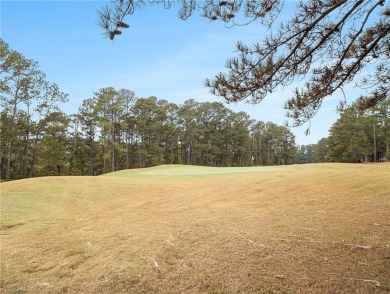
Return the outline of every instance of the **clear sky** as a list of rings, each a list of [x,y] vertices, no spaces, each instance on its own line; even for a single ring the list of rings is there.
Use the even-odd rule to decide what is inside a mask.
[[[34,1],[0,0],[1,25],[0,30],[1,38],[13,49],[38,62],[41,70],[46,73],[48,81],[57,83],[61,90],[69,94],[70,101],[60,108],[68,114],[76,113],[83,100],[90,97],[101,88],[111,86],[118,89],[125,88],[134,91],[137,97],[155,96],[180,105],[187,99],[193,98],[201,102],[210,101],[223,101],[209,93],[203,85],[204,80],[224,71],[225,60],[235,56],[235,45],[238,40],[251,44],[262,38],[267,30],[258,22],[244,27],[225,28],[222,23],[212,22],[197,15],[184,22],[177,17],[174,9],[166,10],[161,6],[146,7],[132,17],[125,20],[131,27],[113,41],[103,37],[101,28],[97,25],[98,15],[97,10],[109,3],[105,1],[56,1]],[[291,90],[303,81],[299,81],[289,87],[279,89],[259,104],[251,105],[243,102],[226,106],[235,111],[244,111],[257,121],[271,121],[280,125],[287,121],[283,107],[285,100],[293,95]],[[311,144],[328,135],[328,130],[339,116],[335,110],[342,94],[340,93],[326,99],[320,111],[311,123],[311,133],[308,137],[303,134],[308,125],[291,129],[296,136],[296,144]],[[288,1],[283,17],[287,17],[294,12],[295,1]]]

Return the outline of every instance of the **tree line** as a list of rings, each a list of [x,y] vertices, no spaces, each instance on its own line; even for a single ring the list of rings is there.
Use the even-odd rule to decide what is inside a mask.
[[[236,166],[294,164],[296,147],[295,137],[287,127],[268,122],[258,122],[252,119],[244,112],[234,112],[218,102],[200,102],[190,99],[179,105],[155,97],[137,98],[132,90],[125,89],[103,88],[81,103],[77,113],[69,115],[61,111],[60,105],[68,101],[68,95],[61,92],[56,84],[48,82],[35,61],[27,59],[21,54],[9,48],[8,44],[1,40],[1,97],[1,141],[0,145],[1,157],[0,167],[1,178],[7,180],[50,175],[97,175],[113,171],[130,168],[148,167],[163,164],[188,164],[214,166]]]
[[[97,175],[123,169],[149,167],[164,164],[186,164],[212,166],[240,166],[293,164],[295,159],[296,146],[294,136],[287,127],[274,124],[254,121],[244,112],[234,112],[218,102],[200,102],[190,99],[179,105],[154,97],[136,98],[134,92],[124,89],[119,90],[110,87],[99,90],[92,98],[84,100],[77,114],[67,115],[59,110],[55,110],[44,115],[29,115],[24,109],[18,109],[14,117],[4,109],[1,114],[2,138],[1,150],[2,154],[1,167],[3,178],[10,179],[50,175]]]
[[[329,138],[324,138],[314,145],[297,146],[294,135],[288,127],[251,119],[246,112],[234,112],[218,102],[200,102],[190,99],[179,105],[154,97],[138,98],[132,90],[109,87],[98,90],[92,97],[82,101],[77,113],[69,115],[61,111],[60,104],[68,102],[68,95],[62,92],[56,84],[48,82],[44,73],[40,71],[36,62],[9,48],[8,44],[0,39],[0,101],[1,105],[0,162],[1,179],[6,180],[55,175],[97,175],[128,168],[141,168],[164,164],[184,164],[214,166],[280,165],[298,163],[334,161],[355,162],[364,160],[376,161],[389,156],[389,100],[384,100],[371,110],[362,112],[356,104],[346,109],[331,129]]]
[[[332,126],[329,131],[329,137],[319,140],[317,144],[298,146],[296,163],[329,162],[374,162],[390,160],[390,98],[380,102],[369,110],[362,111],[359,106],[360,99],[342,111],[339,118]]]

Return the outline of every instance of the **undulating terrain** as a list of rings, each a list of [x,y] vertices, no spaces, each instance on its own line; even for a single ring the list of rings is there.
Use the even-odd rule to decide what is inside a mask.
[[[390,163],[375,164],[313,164],[276,167],[220,168],[183,166],[162,166],[153,168],[122,171],[96,177],[44,177],[1,183],[1,293],[330,293],[390,293]]]

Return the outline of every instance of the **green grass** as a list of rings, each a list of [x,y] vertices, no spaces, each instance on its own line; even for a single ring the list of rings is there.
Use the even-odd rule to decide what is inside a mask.
[[[256,167],[205,167],[197,166],[175,165],[162,165],[162,166],[140,169],[124,170],[111,173],[102,176],[119,177],[127,177],[150,178],[154,179],[159,177],[178,178],[199,178],[212,176],[217,175],[235,174],[238,173],[242,174],[247,173],[255,173],[264,172],[295,170],[298,166]]]
[[[275,167],[223,168],[177,166],[164,166],[146,169],[121,171],[98,177],[47,177],[1,183],[1,219],[0,226],[1,248],[1,293],[388,293],[390,289],[390,163],[378,164],[321,164]]]

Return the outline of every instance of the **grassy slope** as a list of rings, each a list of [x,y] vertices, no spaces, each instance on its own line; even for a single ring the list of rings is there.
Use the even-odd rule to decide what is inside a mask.
[[[1,184],[1,293],[202,293],[207,292],[282,293],[390,293],[390,163],[366,165],[328,164],[265,168],[212,168],[168,166],[140,170],[122,171],[99,177],[58,177],[29,179]]]

